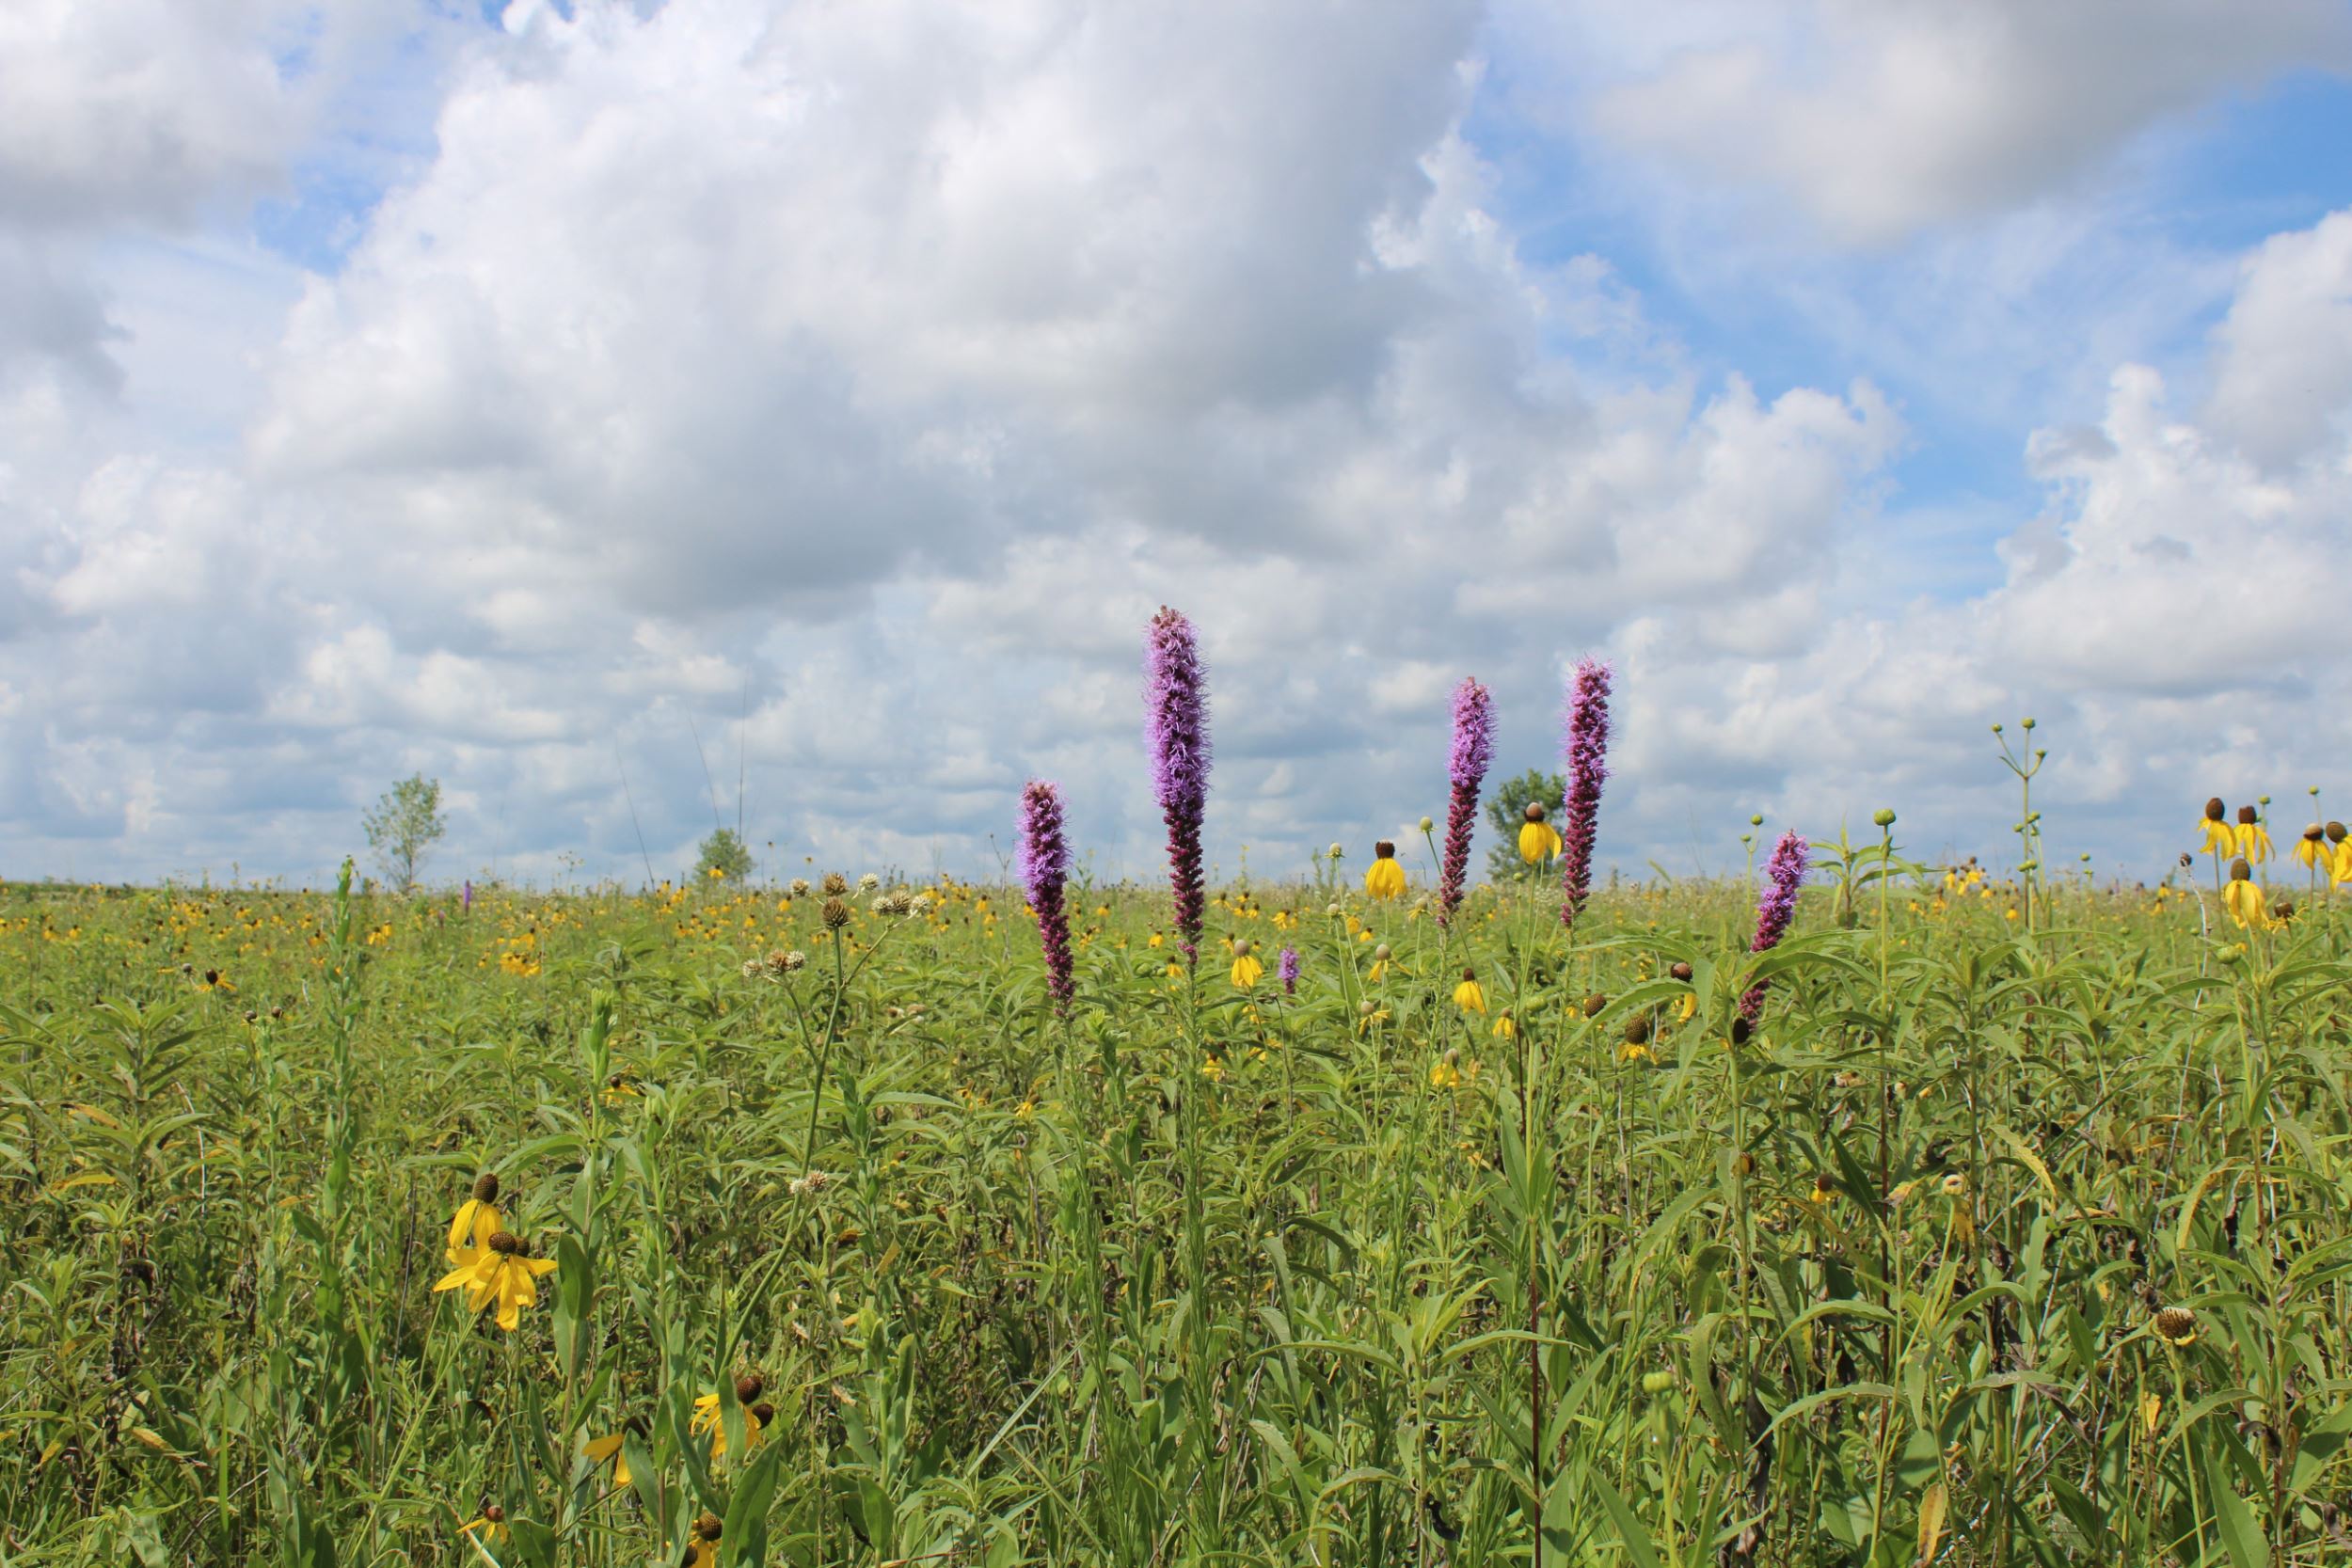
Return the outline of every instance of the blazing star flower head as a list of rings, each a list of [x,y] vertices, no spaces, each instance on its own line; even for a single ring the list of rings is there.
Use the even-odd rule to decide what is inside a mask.
[[[1473,678],[1465,678],[1455,689],[1453,706],[1453,736],[1449,765],[1450,793],[1446,840],[1442,857],[1438,916],[1440,925],[1448,923],[1464,895],[1478,794],[1492,756],[1493,730],[1492,702],[1488,689]]]
[[[1589,897],[1598,804],[1607,775],[1606,753],[1609,736],[1609,699],[1613,675],[1610,665],[1588,657],[1579,662],[1570,688],[1565,721],[1564,752],[1567,780],[1560,828],[1563,885],[1562,924],[1571,927]]]
[[[1057,784],[1033,779],[1024,789],[1019,849],[1020,864],[1029,903],[1036,913],[1047,972],[1048,990],[1058,1011],[1066,1013],[1074,991],[1074,969],[1066,899],[1070,857],[1063,828],[1063,808]]]
[[[1286,995],[1295,993],[1301,968],[1300,955],[1295,947],[1286,945],[1279,951],[1278,975]]]
[[[1802,884],[1809,866],[1809,845],[1794,830],[1785,832],[1775,846],[1768,864],[1766,885],[1758,898],[1756,926],[1750,950],[1755,953],[1768,952],[1779,942],[1793,919]],[[1741,1015],[1752,1022],[1759,1016],[1767,986],[1760,981],[1742,996],[1740,1006]]]
[[[1148,627],[1145,657],[1147,736],[1152,762],[1154,789],[1168,832],[1169,867],[1177,924],[1188,957],[1196,956],[1205,904],[1201,834],[1211,762],[1205,710],[1206,679],[1191,623],[1181,613],[1163,605]]]

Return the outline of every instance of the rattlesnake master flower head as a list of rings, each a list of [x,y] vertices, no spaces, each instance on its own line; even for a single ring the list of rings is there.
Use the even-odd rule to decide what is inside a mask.
[[[1608,664],[1589,657],[1579,661],[1569,689],[1565,719],[1564,757],[1567,780],[1560,834],[1563,887],[1562,924],[1572,927],[1589,897],[1598,807],[1607,775],[1606,753],[1610,732],[1609,707],[1613,673]]]
[[[851,918],[851,912],[846,901],[839,896],[829,896],[821,907],[820,919],[826,927],[836,930],[847,926]]]
[[[1205,903],[1201,836],[1212,755],[1206,723],[1206,679],[1192,624],[1181,613],[1163,605],[1148,626],[1145,646],[1146,727],[1156,797],[1168,831],[1169,870],[1176,922],[1187,958],[1196,958]]]
[[[787,890],[790,896],[796,898],[807,896],[811,891],[811,884],[806,878],[795,878],[790,883]]]
[[[1750,951],[1766,953],[1778,943],[1793,919],[1802,884],[1808,867],[1809,846],[1794,830],[1785,832],[1774,847],[1768,866],[1766,885],[1758,899],[1756,926]],[[1740,1016],[1751,1023],[1759,1016],[1768,983],[1759,981],[1743,995],[1740,1004]]]
[[[1449,763],[1449,799],[1446,834],[1441,862],[1438,918],[1441,925],[1448,924],[1464,896],[1479,793],[1492,756],[1493,732],[1492,699],[1487,688],[1474,679],[1466,677],[1455,689],[1453,706],[1453,734]]]
[[[1047,974],[1047,989],[1057,1012],[1066,1014],[1074,992],[1074,960],[1066,899],[1070,857],[1064,832],[1062,801],[1057,784],[1034,779],[1024,787],[1019,851],[1021,871],[1030,907],[1035,911]]]

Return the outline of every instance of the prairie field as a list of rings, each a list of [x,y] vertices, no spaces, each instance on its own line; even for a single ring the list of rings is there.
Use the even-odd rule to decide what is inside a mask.
[[[1908,862],[1889,832],[1820,852],[1786,941],[1752,954],[1756,894],[1740,879],[1602,889],[1570,928],[1549,881],[1478,886],[1442,925],[1421,886],[1381,900],[1335,862],[1295,880],[1212,889],[1196,962],[1185,959],[1162,886],[1069,886],[1074,994],[1057,1006],[1021,888],[934,880],[589,891],[10,887],[0,889],[0,1561],[28,1563],[1495,1564],[2321,1563],[2352,1553],[2352,961],[2325,881],[2280,860],[2262,868],[2296,911],[2233,920],[2204,863],[2155,888],[2001,879]]]

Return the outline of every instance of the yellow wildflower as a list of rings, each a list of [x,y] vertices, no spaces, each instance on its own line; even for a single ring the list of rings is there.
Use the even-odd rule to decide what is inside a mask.
[[[2265,863],[2273,855],[2273,845],[2265,827],[2259,821],[2256,808],[2252,806],[2240,807],[2235,838],[2237,853],[2257,865]]]
[[[2247,859],[2241,855],[2231,866],[2231,877],[2224,894],[2225,905],[2233,921],[2242,928],[2269,929],[2275,924],[2265,907],[2262,889],[2251,880],[2251,869]]]
[[[1400,898],[1406,890],[1406,879],[1401,863],[1395,859],[1395,847],[1392,841],[1382,840],[1375,843],[1374,862],[1365,874],[1365,890],[1368,895],[1375,899]]]
[[[1453,990],[1453,1001],[1465,1011],[1482,1015],[1487,1011],[1483,990],[1477,981],[1473,970],[1465,968],[1461,981]]]
[[[611,1463],[613,1469],[613,1481],[616,1486],[626,1487],[631,1485],[633,1479],[626,1455],[626,1441],[628,1433],[624,1432],[583,1442],[583,1453],[594,1464]]]
[[[1249,990],[1263,977],[1263,964],[1252,952],[1249,939],[1234,939],[1232,944],[1233,958],[1230,974],[1232,983],[1237,990]]]
[[[452,1265],[460,1263],[461,1254],[478,1256],[491,1236],[503,1229],[503,1219],[496,1204],[501,1189],[497,1175],[485,1172],[476,1180],[469,1198],[458,1207],[449,1229],[445,1256]]]
[[[2200,826],[2202,834],[2201,851],[2217,855],[2235,854],[2235,836],[2228,822],[2226,806],[2218,796],[2207,800]]]
[[[505,1521],[505,1512],[501,1505],[494,1503],[485,1506],[482,1515],[461,1526],[457,1533],[463,1538],[479,1531],[485,1539],[501,1544],[511,1540],[511,1531]]]
[[[1458,1067],[1458,1050],[1449,1049],[1430,1069],[1430,1084],[1434,1088],[1444,1089],[1458,1086],[1463,1078]]]
[[[1524,810],[1524,822],[1518,834],[1518,851],[1523,862],[1530,864],[1537,864],[1558,856],[1562,849],[1562,838],[1558,832],[1548,823],[1546,808],[1541,802],[1530,802]]]
[[[518,1326],[520,1309],[537,1303],[536,1279],[556,1270],[556,1260],[529,1257],[524,1241],[509,1232],[499,1229],[481,1247],[459,1249],[454,1254],[455,1266],[435,1285],[435,1292],[462,1288],[467,1289],[469,1308],[478,1314],[496,1305],[496,1320],[500,1327],[511,1332]]]
[[[765,1380],[755,1372],[736,1378],[735,1390],[744,1422],[746,1453],[759,1445],[763,1430],[774,1418],[774,1407],[761,1399]],[[697,1396],[694,1414],[690,1419],[690,1433],[709,1432],[712,1435],[711,1458],[724,1457],[727,1451],[727,1438],[718,1393]]]

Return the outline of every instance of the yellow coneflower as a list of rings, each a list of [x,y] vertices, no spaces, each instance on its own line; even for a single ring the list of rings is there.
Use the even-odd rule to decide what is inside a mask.
[[[2224,894],[2225,906],[2233,919],[2241,928],[2270,929],[2272,925],[2261,888],[2251,880],[2251,868],[2247,859],[2242,856],[2233,861],[2230,869],[2230,879]]]
[[[2251,805],[2239,808],[2235,840],[2237,854],[2257,864],[2266,862],[2274,852],[2271,839],[2265,826],[2259,821],[2256,808]]]
[[[1373,957],[1374,960],[1368,978],[1370,983],[1377,984],[1384,978],[1392,957],[1391,948],[1386,943],[1380,943],[1375,946]]]
[[[1263,975],[1263,964],[1251,951],[1251,944],[1248,939],[1237,938],[1231,942],[1233,958],[1230,974],[1231,982],[1237,990],[1248,990],[1253,988]]]
[[[1561,853],[1563,841],[1558,832],[1548,823],[1546,807],[1540,801],[1531,801],[1525,809],[1523,824],[1518,834],[1518,851],[1523,862],[1532,865],[1555,858]]]
[[[1374,862],[1365,874],[1365,890],[1368,895],[1375,899],[1389,899],[1402,897],[1406,890],[1406,879],[1402,864],[1395,859],[1395,847],[1392,841],[1382,840],[1375,843]]]
[[[2330,820],[2326,829],[2328,837],[2333,846],[2333,856],[2328,871],[2332,887],[2352,881],[2352,834],[2348,834],[2344,823]]]
[[[585,1441],[582,1449],[584,1456],[594,1464],[612,1463],[615,1486],[627,1487],[632,1484],[633,1478],[626,1453],[628,1430],[608,1436]]]
[[[496,1204],[501,1187],[498,1176],[485,1172],[477,1178],[469,1196],[457,1209],[449,1228],[445,1256],[452,1266],[461,1263],[461,1255],[477,1259],[490,1237],[503,1228],[503,1219]]]
[[[734,1390],[744,1419],[746,1454],[758,1446],[764,1427],[774,1418],[773,1406],[761,1399],[765,1380],[755,1372],[736,1378]],[[712,1434],[711,1458],[718,1459],[727,1454],[727,1440],[719,1397],[715,1392],[696,1397],[694,1414],[690,1419],[690,1434],[707,1432]]]
[[[501,1505],[492,1503],[485,1506],[481,1515],[462,1525],[457,1531],[461,1538],[480,1532],[485,1539],[502,1544],[511,1539],[511,1530],[505,1522],[506,1514]]]
[[[1463,971],[1462,979],[1454,990],[1452,998],[1455,1005],[1467,1012],[1485,1015],[1486,1011],[1486,1000],[1473,970],[1467,968]]]
[[[699,1515],[691,1528],[688,1549],[681,1562],[681,1568],[708,1568],[717,1561],[717,1545],[723,1534],[723,1521],[713,1513],[706,1512]]]
[[[2303,832],[2294,849],[2295,860],[2307,869],[2316,874],[2328,868],[2331,859],[2324,824],[2313,823]]]
[[[2235,836],[2227,819],[2227,807],[2219,796],[2208,799],[2200,825],[2202,835],[2201,851],[2218,856],[2234,854],[2237,849]]]
[[[1517,1027],[1512,1012],[1505,1010],[1497,1014],[1490,1032],[1493,1036],[1508,1040],[1516,1040]]]
[[[456,1249],[453,1257],[456,1266],[434,1286],[435,1292],[463,1288],[468,1291],[469,1308],[477,1314],[496,1305],[498,1326],[511,1332],[518,1326],[520,1308],[536,1304],[536,1278],[556,1270],[556,1260],[529,1257],[523,1240],[502,1229],[492,1233],[483,1246]]]
[[[1450,1048],[1430,1069],[1430,1085],[1435,1088],[1443,1089],[1458,1086],[1463,1078],[1458,1067],[1459,1050]]]
[[[2198,1326],[2194,1312],[2185,1307],[2170,1306],[2158,1310],[2152,1320],[2152,1329],[2158,1338],[2175,1348],[2185,1348],[2193,1343],[2198,1337]]]
[[[625,1072],[615,1072],[609,1076],[603,1090],[603,1100],[608,1108],[615,1108],[626,1104],[629,1100],[642,1098],[644,1092],[634,1079]]]
[[[1368,999],[1359,1003],[1359,1022],[1358,1027],[1359,1035],[1367,1034],[1371,1029],[1387,1021],[1391,1015],[1387,1009],[1378,1008],[1373,1001]]]
[[[1223,1060],[1213,1053],[1205,1056],[1201,1069],[1202,1075],[1214,1083],[1221,1083],[1228,1072]]]

